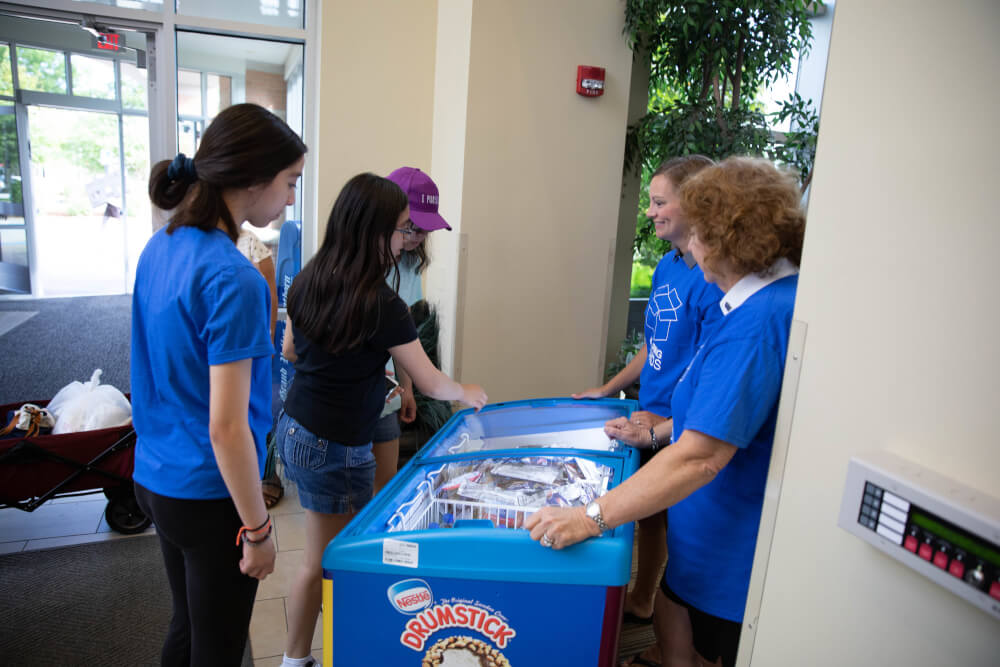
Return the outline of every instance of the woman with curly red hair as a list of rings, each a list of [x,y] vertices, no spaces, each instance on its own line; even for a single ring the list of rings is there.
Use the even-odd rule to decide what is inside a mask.
[[[674,389],[672,442],[629,479],[598,500],[599,513],[579,508],[543,508],[525,522],[534,540],[561,549],[613,527],[671,507],[667,538],[669,555],[655,614],[658,640],[664,665],[718,664],[734,665],[763,502],[795,297],[805,222],[795,178],[762,159],[735,157],[701,171],[681,186],[681,206],[693,231],[689,248],[708,279],[725,293],[719,304],[724,318],[701,343]],[[616,437],[613,425],[608,427],[609,436]]]

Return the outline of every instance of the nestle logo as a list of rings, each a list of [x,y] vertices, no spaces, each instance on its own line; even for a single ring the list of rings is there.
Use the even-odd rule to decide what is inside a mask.
[[[415,614],[429,606],[433,600],[431,589],[425,581],[418,579],[408,579],[397,582],[387,589],[388,598],[393,607],[402,613],[409,614]]]

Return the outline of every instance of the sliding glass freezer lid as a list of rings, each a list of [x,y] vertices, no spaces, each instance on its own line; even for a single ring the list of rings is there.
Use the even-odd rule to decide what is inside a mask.
[[[638,407],[635,401],[614,399],[576,400],[569,398],[537,399],[499,403],[487,406],[480,411],[464,410],[453,416],[418,454],[418,458],[430,458],[470,452],[528,448],[557,448],[596,451],[615,451],[620,445],[604,433],[604,424],[611,419],[628,416]]]

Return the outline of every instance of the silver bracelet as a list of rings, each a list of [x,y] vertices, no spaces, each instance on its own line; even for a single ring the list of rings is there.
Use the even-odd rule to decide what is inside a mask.
[[[651,439],[651,445],[650,447],[652,451],[658,450],[659,446],[655,432],[654,427],[651,426],[649,430],[650,435]]]

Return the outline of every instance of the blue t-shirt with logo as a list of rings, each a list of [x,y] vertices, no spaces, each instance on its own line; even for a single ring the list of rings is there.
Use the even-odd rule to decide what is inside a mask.
[[[702,343],[678,383],[674,395],[674,441],[687,429],[698,431],[740,448],[713,480],[670,508],[667,544],[670,555],[665,575],[670,588],[680,597],[701,611],[736,622],[742,621],[762,507],[797,284],[797,275],[790,275],[765,286],[727,314]]]
[[[679,253],[675,250],[662,257],[652,276],[651,291],[646,311],[644,333],[648,359],[640,374],[639,400],[641,409],[650,411],[663,417],[669,417],[673,415],[672,398],[676,382],[692,357],[705,331],[710,330],[722,316],[718,304],[723,295],[719,287],[705,281],[702,270],[696,264],[689,267]]]
[[[131,383],[134,426],[138,436],[133,477],[136,482],[159,495],[185,499],[218,499],[229,495],[217,465],[209,436],[209,367],[252,358],[249,421],[258,456],[258,465],[263,472],[266,452],[265,437],[271,423],[270,361],[274,350],[269,338],[270,294],[265,280],[222,230],[203,231],[192,227],[180,227],[170,235],[162,228],[149,240],[138,261],[133,298],[131,354]]]

